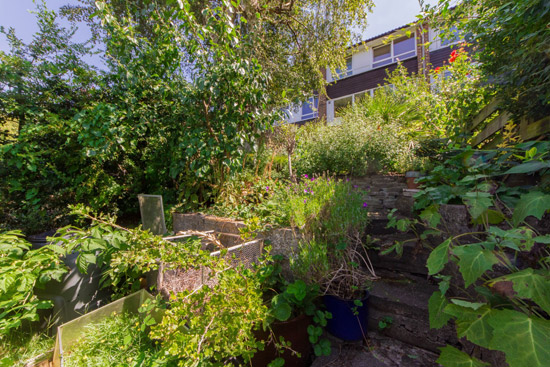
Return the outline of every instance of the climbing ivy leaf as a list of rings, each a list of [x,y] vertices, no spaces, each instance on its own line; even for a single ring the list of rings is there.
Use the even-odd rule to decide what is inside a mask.
[[[493,328],[489,325],[488,320],[494,310],[486,305],[484,305],[476,309],[469,307],[465,307],[454,303],[450,303],[445,308],[444,312],[456,318],[455,322],[458,338],[465,337],[473,343],[488,348],[493,335]]]
[[[512,218],[513,223],[517,226],[521,222],[528,216],[533,216],[540,220],[546,211],[550,209],[550,194],[545,194],[539,191],[533,191],[525,194],[521,196],[519,201],[514,211]]]
[[[459,258],[458,266],[465,282],[465,286],[467,287],[473,283],[488,270],[489,270],[499,261],[492,251],[484,248],[480,244],[468,245],[453,248],[453,254]]]
[[[430,328],[434,329],[438,329],[446,325],[451,316],[447,314],[443,311],[444,309],[449,303],[446,298],[441,292],[438,291],[433,293],[428,302]]]
[[[442,270],[445,265],[448,261],[448,256],[449,248],[451,241],[450,237],[435,248],[430,254],[427,260],[427,264],[429,275],[433,275],[437,273]]]
[[[513,284],[513,288],[519,298],[523,298],[530,299],[539,305],[545,312],[550,313],[550,274],[541,275],[536,273],[534,269],[529,268],[527,269],[492,280],[491,285],[500,281],[511,281]]]
[[[533,316],[529,316],[521,312],[505,309],[507,310],[493,310],[493,314],[488,320],[489,324],[494,328],[493,338],[490,344],[490,348],[504,352],[506,355],[506,360],[511,367],[547,367],[550,360],[550,321]]]
[[[451,346],[444,346],[446,347],[440,348],[441,352],[440,356],[436,362],[446,367],[482,367],[489,366],[489,364],[481,361]]]

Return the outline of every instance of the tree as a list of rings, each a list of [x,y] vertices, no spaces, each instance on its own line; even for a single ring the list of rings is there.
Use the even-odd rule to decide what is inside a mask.
[[[429,9],[435,22],[444,27],[456,26],[473,46],[475,60],[479,61],[485,82],[491,85],[497,92],[497,97],[501,99],[503,107],[519,116],[527,115],[536,119],[549,114],[550,110],[550,43],[550,6],[547,0],[524,0],[520,1],[504,0],[466,0],[459,3],[455,8],[450,8],[450,0],[441,0],[437,7]]]
[[[131,18],[137,34],[150,38],[156,25],[153,13],[172,14],[181,6],[187,7],[197,25],[203,26],[208,23],[208,10],[220,4],[219,10],[237,30],[237,39],[245,37],[251,41],[243,43],[243,53],[247,59],[255,59],[269,77],[269,86],[267,90],[273,103],[279,106],[285,105],[288,101],[297,102],[309,97],[313,91],[324,92],[325,82],[322,71],[325,67],[336,68],[343,68],[351,45],[361,41],[362,34],[367,24],[367,13],[373,5],[372,0],[311,0],[289,1],[276,0],[216,2],[207,0],[188,2],[180,2],[165,0],[143,0],[128,2],[121,0],[112,0],[107,2],[115,19],[124,17]],[[95,0],[80,0],[81,6],[65,6],[62,13],[74,20],[85,20],[95,12]],[[89,21],[96,34],[101,32],[99,17]],[[212,46],[205,43],[205,47]]]

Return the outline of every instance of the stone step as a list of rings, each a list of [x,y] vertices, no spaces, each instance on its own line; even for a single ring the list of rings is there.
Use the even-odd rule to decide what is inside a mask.
[[[336,367],[433,367],[440,366],[435,362],[438,357],[436,353],[419,348],[389,337],[377,331],[368,331],[367,341],[351,342],[344,342],[333,337],[329,336],[332,346],[332,353],[330,356],[318,357],[313,361],[311,367],[323,367],[327,366]]]
[[[380,332],[384,335],[419,348],[438,353],[438,348],[450,344],[454,344],[458,342],[453,328],[446,326],[438,330],[430,329],[429,324],[428,301],[433,292],[437,291],[438,287],[430,282],[426,278],[408,274],[388,271],[378,270],[377,274],[381,278],[374,283],[369,300],[369,330],[377,330],[379,322],[385,318],[392,319],[391,325]]]
[[[428,272],[426,266],[427,259],[430,253],[429,249],[418,243],[414,234],[397,232],[392,234],[374,234],[372,237],[376,239],[375,245],[377,249],[368,251],[368,253],[374,267],[383,270],[400,271],[402,272],[427,276]],[[400,257],[394,252],[387,255],[381,255],[380,252],[393,245],[397,241],[404,242],[403,247],[403,253]]]

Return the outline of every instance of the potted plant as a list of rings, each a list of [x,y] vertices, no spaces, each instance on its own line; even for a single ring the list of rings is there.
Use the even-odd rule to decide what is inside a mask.
[[[321,326],[325,326],[330,314],[319,309],[319,285],[309,285],[300,279],[289,281],[283,277],[281,263],[284,259],[279,255],[262,262],[258,270],[258,274],[262,279],[263,289],[265,301],[269,308],[268,327],[256,333],[258,338],[266,341],[265,349],[255,354],[252,360],[252,366],[265,366],[272,361],[277,360],[285,361],[285,365],[294,366],[308,366],[310,362],[310,356],[313,349],[317,356],[330,354],[330,342],[326,339],[321,338],[322,330]]]
[[[368,314],[367,308],[368,290],[376,276],[373,268],[364,249],[363,240],[368,219],[367,205],[364,201],[365,193],[352,187],[349,182],[335,181],[330,178],[318,178],[315,184],[308,182],[309,189],[299,190],[305,193],[317,192],[322,193],[322,199],[314,201],[310,198],[312,202],[309,208],[297,209],[296,219],[304,218],[300,227],[303,238],[297,250],[291,257],[291,269],[298,279],[302,279],[308,284],[319,284],[321,293],[325,295],[324,302],[328,311],[332,313],[332,319],[327,319],[327,330],[343,340],[357,340],[363,338],[366,334]],[[302,202],[307,206],[307,198]]]

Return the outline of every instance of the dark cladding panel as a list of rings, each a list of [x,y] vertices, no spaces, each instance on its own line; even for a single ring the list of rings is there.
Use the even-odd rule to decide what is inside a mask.
[[[356,93],[377,87],[385,84],[385,80],[387,77],[387,70],[391,71],[395,70],[397,64],[393,64],[388,67],[384,67],[358,74],[338,81],[332,84],[327,87],[327,93],[329,98],[332,99]],[[403,61],[403,64],[409,73],[418,71],[418,62],[416,57]]]
[[[452,51],[453,50],[449,47],[445,47],[445,48],[430,52],[430,64],[431,62],[433,68],[439,67],[443,66],[444,62],[448,63],[449,58]]]

